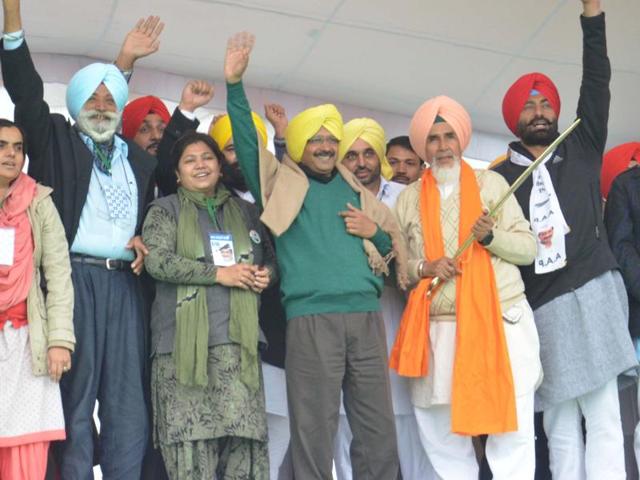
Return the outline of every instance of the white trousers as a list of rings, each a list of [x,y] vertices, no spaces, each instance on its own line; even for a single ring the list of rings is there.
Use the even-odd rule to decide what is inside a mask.
[[[427,408],[414,407],[421,442],[439,478],[446,480],[476,479],[480,473],[471,437],[451,433],[451,405],[438,405]],[[535,473],[535,446],[533,410],[534,391],[516,398],[518,430],[510,433],[489,435],[486,444],[485,453],[495,480],[533,480]]]
[[[565,480],[626,480],[624,449],[624,443],[620,412],[617,378],[614,378],[602,387],[577,398],[566,401],[544,411],[543,416],[544,429],[548,439],[550,462],[550,469],[554,478]],[[584,415],[586,430],[586,448],[583,440],[582,419]]]
[[[279,471],[288,448],[290,439],[289,422],[289,418],[273,414],[267,413],[268,442],[270,473],[270,480],[278,480],[279,476]]]
[[[421,445],[416,421],[413,414],[406,415],[395,415],[395,422],[400,466],[403,480],[437,480],[435,473]],[[350,459],[350,447],[352,436],[346,415],[340,415],[337,433],[334,443],[334,463],[337,480],[352,480],[352,467]]]

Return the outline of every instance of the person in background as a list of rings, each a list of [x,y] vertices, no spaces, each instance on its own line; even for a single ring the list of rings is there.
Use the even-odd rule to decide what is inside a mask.
[[[636,356],[640,361],[640,287],[640,208],[640,172],[637,167],[640,160],[640,142],[631,142],[612,148],[604,157],[601,175],[601,192],[605,203],[604,220],[611,248],[620,268],[626,289],[629,307],[628,328],[635,347]],[[640,423],[635,427],[634,448],[637,462],[640,466]],[[640,407],[640,389],[638,395],[638,404]]]
[[[344,125],[343,136],[338,155],[343,165],[380,201],[390,208],[394,208],[397,198],[406,185],[390,181],[393,172],[385,155],[385,131],[379,123],[369,118],[358,118],[350,121]],[[405,480],[429,480],[435,478],[435,474],[426,454],[421,445],[416,422],[409,396],[409,380],[399,376],[390,369],[389,374],[393,409],[395,420],[401,476]],[[380,298],[381,311],[385,326],[387,349],[392,347],[406,302],[404,293],[397,289],[393,281],[387,281]],[[350,447],[353,436],[344,410],[341,406],[338,430],[334,450],[334,458],[338,480],[351,480],[353,476],[350,455]]]
[[[414,151],[412,147],[408,135],[391,138],[387,144],[386,152],[386,156],[393,172],[391,180],[395,182],[407,185],[416,181],[419,179],[425,166],[424,163]]]

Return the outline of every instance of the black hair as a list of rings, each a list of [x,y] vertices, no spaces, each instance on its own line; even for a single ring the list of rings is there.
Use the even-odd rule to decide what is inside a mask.
[[[0,129],[7,128],[16,128],[20,133],[22,137],[23,148],[23,152],[26,152],[26,135],[24,130],[19,126],[12,121],[9,120],[5,118],[0,118]]]
[[[179,138],[173,146],[170,153],[171,162],[175,171],[177,171],[180,159],[187,147],[193,144],[202,142],[209,147],[216,157],[220,166],[224,165],[224,158],[223,154],[215,141],[208,135],[194,131],[189,131]]]
[[[386,148],[386,153],[388,153],[391,147],[398,146],[408,150],[415,153],[411,145],[410,140],[408,136],[404,135],[405,136],[398,136],[393,138],[388,141]]]

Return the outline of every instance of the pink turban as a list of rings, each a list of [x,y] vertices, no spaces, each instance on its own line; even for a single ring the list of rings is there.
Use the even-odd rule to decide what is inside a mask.
[[[504,121],[509,129],[517,136],[517,126],[519,118],[524,106],[531,94],[532,90],[537,91],[548,100],[557,116],[559,117],[560,113],[561,103],[558,91],[554,83],[546,75],[539,73],[530,73],[522,76],[511,85],[504,97],[502,107]]]
[[[465,150],[469,144],[472,131],[472,126],[470,116],[461,104],[446,96],[437,96],[427,101],[420,106],[412,118],[409,130],[409,135],[411,144],[414,150],[422,160],[426,161],[426,141],[429,133],[438,116],[445,120],[453,129],[461,146],[461,151]]]
[[[606,199],[612,184],[616,177],[621,173],[627,170],[632,159],[640,163],[640,142],[630,142],[614,147],[605,154],[601,170],[601,190],[602,198]]]

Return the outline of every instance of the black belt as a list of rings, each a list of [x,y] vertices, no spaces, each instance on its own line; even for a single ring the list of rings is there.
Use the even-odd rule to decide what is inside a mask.
[[[131,262],[126,260],[106,258],[102,258],[79,255],[72,254],[70,258],[72,262],[85,264],[99,266],[111,271],[131,271]]]

